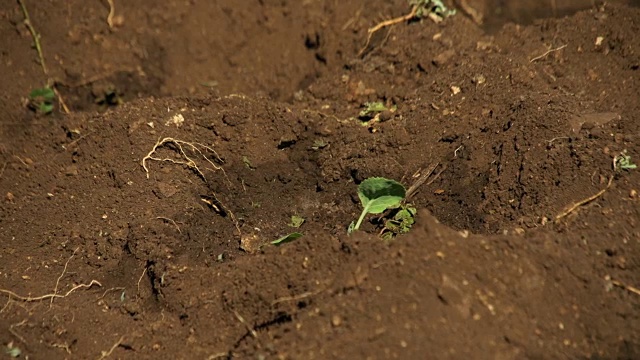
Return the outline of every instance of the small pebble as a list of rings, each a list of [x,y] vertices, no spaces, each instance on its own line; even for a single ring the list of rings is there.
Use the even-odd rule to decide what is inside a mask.
[[[333,315],[331,320],[331,324],[335,327],[337,327],[341,325],[342,321],[339,315]]]

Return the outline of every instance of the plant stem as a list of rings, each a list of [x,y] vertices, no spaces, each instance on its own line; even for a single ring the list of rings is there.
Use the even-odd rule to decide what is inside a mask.
[[[363,211],[360,216],[355,226],[354,227],[354,231],[359,229],[360,226],[364,218],[367,214],[368,212],[368,206],[364,208]]]
[[[18,0],[18,2],[21,7],[23,14],[25,18],[24,23],[30,32],[34,41],[34,44],[39,58],[40,64],[42,68],[45,75],[48,76],[48,69],[47,69],[42,49],[40,41],[40,35],[33,26],[27,10],[26,6],[22,0]]]
[[[24,23],[31,35],[33,39],[34,43],[43,72],[47,78],[47,82],[46,86],[51,88],[54,92],[57,97],[61,107],[66,114],[70,113],[70,111],[56,87],[56,81],[52,78],[49,75],[48,69],[45,62],[45,58],[43,52],[40,40],[40,34],[38,33],[33,25],[26,6],[23,0],[17,0],[20,6],[24,16]]]

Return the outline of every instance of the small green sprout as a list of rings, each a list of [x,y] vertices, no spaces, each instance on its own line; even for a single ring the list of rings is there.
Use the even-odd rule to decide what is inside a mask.
[[[52,88],[46,86],[42,88],[34,89],[29,95],[29,106],[32,110],[36,111],[41,114],[50,114],[53,110],[54,106],[53,104],[55,97],[55,93]]]
[[[284,236],[276,240],[270,242],[270,244],[278,246],[286,243],[291,242],[303,236],[303,234],[298,232],[294,232]]]
[[[9,342],[6,346],[5,353],[9,355],[11,357],[16,358],[20,357],[21,353],[22,353],[21,349],[16,346],[13,345],[13,342]]]
[[[637,167],[638,166],[631,161],[631,156],[627,155],[627,151],[623,150],[620,154],[614,157],[614,169],[615,171],[624,170],[629,170],[636,169]]]
[[[297,215],[293,215],[292,214],[290,223],[288,225],[291,227],[295,228],[299,228],[305,221],[305,219]]]
[[[312,149],[316,151],[319,150],[320,150],[328,146],[329,144],[325,141],[322,139],[315,139],[313,143]]]
[[[444,5],[441,0],[409,0],[410,5],[417,7],[417,10],[415,16],[417,18],[422,18],[426,16],[434,15],[442,19],[453,15],[457,12],[455,9],[451,10]]]
[[[396,181],[380,177],[375,177],[364,180],[358,187],[358,196],[364,209],[355,225],[352,221],[348,231],[349,233],[358,230],[364,218],[368,214],[379,214],[384,212],[385,210],[399,206],[406,196],[406,190],[403,185]]]
[[[415,222],[415,216],[417,212],[416,208],[410,205],[402,205],[398,210],[393,217],[385,222],[384,230],[383,228],[382,233],[382,238],[387,241],[392,239],[401,234],[408,233]]]
[[[256,168],[251,162],[247,156],[243,156],[242,159],[243,162],[246,167],[251,170],[255,170]]]
[[[361,112],[360,110],[359,117],[362,118],[370,118],[374,117],[376,113],[382,112],[388,110],[388,108],[381,102],[367,102],[364,104],[365,108]]]
[[[361,125],[369,127],[376,123],[381,122],[381,114],[386,111],[394,113],[397,109],[396,105],[391,106],[390,108],[386,106],[381,102],[368,102],[364,104],[365,107],[358,115],[359,120],[362,120]]]

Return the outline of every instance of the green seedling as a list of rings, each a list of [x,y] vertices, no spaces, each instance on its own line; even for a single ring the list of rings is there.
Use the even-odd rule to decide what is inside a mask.
[[[403,185],[396,181],[380,177],[375,177],[364,180],[358,187],[358,195],[362,205],[363,210],[358,220],[355,224],[352,221],[348,231],[350,233],[359,229],[362,222],[367,214],[380,214],[388,209],[398,207],[404,199],[406,195],[406,190]]]
[[[16,358],[20,357],[21,353],[21,349],[16,346],[13,345],[13,342],[11,342],[6,345],[5,352],[7,354],[11,357]]]
[[[323,140],[321,139],[316,139],[318,140],[314,140],[313,144],[312,149],[313,150],[317,151],[322,149],[328,146],[329,144]]]
[[[434,15],[442,19],[453,15],[457,12],[455,9],[451,10],[444,5],[441,0],[409,0],[409,4],[416,8],[415,17],[420,19],[426,16],[430,16]]]
[[[388,110],[388,108],[381,102],[367,102],[364,104],[365,108],[361,112],[360,110],[359,117],[362,118],[369,119],[374,117],[377,113]]]
[[[291,215],[291,220],[289,224],[287,224],[291,227],[295,228],[299,228],[305,221],[305,219],[297,215],[293,215],[292,217]]]
[[[52,88],[48,87],[42,87],[44,88],[34,89],[29,95],[29,107],[33,110],[41,114],[50,114],[53,110],[54,107],[53,102],[55,98],[55,93]]]
[[[415,216],[417,212],[416,208],[410,205],[402,205],[391,219],[387,220],[384,227],[382,231],[382,238],[387,241],[391,240],[397,236],[401,234],[408,233],[415,222]]]
[[[370,126],[381,121],[380,117],[382,112],[385,111],[395,112],[397,110],[397,106],[393,106],[389,108],[381,102],[367,102],[364,109],[358,114],[358,118],[362,121],[361,124],[363,126]]]
[[[294,232],[284,236],[276,240],[270,242],[270,244],[278,246],[286,243],[291,242],[303,236],[303,234],[298,232]]]
[[[630,156],[626,154],[626,150],[624,150],[618,155],[614,157],[614,169],[615,171],[624,170],[629,170],[636,169],[637,167],[638,166],[631,161],[631,156]]]
[[[202,86],[210,88],[214,88],[218,86],[219,84],[219,82],[214,80],[209,80],[211,81],[205,81],[198,83]]]
[[[255,170],[256,168],[251,162],[248,158],[247,156],[243,156],[242,159],[243,162],[246,167],[251,170]]]

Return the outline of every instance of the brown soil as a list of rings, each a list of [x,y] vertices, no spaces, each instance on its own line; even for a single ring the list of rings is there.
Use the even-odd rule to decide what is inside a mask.
[[[107,23],[109,1],[25,2],[38,33],[49,74],[44,74],[20,5],[6,0],[0,11],[2,99],[0,105],[0,343],[30,359],[243,359],[639,359],[640,351],[640,242],[639,169],[614,170],[614,159],[626,150],[632,161],[640,161],[640,10],[627,1],[591,6],[574,14],[576,1],[556,2],[543,9],[538,2],[457,1],[458,13],[437,24],[430,20],[403,22],[374,34],[364,49],[368,29],[379,20],[408,14],[407,1],[236,1],[116,1],[111,26]],[[370,215],[361,230],[348,237],[346,229],[362,210],[355,190],[363,179],[380,175],[411,185],[434,164],[438,166],[410,201],[420,210],[412,230],[388,243],[380,240],[381,221]],[[57,102],[52,115],[37,114],[26,106],[28,92],[45,84],[49,77],[72,112],[66,115]],[[365,124],[357,117],[366,102],[380,101],[396,110],[380,113],[380,122]],[[296,230],[304,236],[277,247],[268,243]],[[306,220],[298,230],[288,226],[294,214]],[[531,16],[567,15],[571,17],[531,20]],[[505,18],[532,25],[504,24]]]

